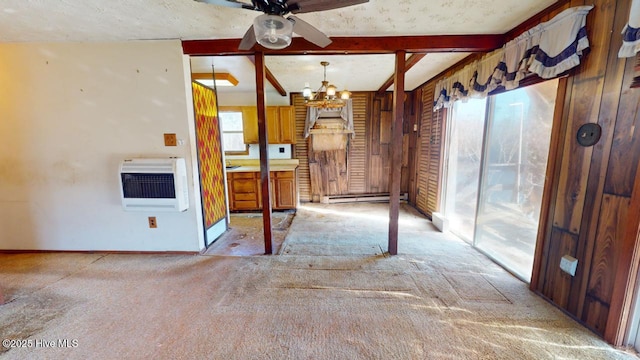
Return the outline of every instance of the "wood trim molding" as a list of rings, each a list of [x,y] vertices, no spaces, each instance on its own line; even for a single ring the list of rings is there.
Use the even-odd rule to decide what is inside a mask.
[[[286,96],[287,94],[286,90],[284,88],[279,82],[273,73],[265,66],[265,74],[266,78],[281,96]],[[255,67],[255,57],[253,56],[247,56],[247,57],[254,65]]]
[[[266,55],[289,55],[324,54],[328,55],[361,54],[391,54],[401,50],[410,53],[448,52],[486,52],[501,47],[504,43],[505,36],[501,34],[490,34],[488,35],[449,35],[427,36],[394,36],[372,37],[333,37],[330,45],[324,48],[320,48],[299,37],[293,38],[291,46],[280,50],[270,50],[257,45],[252,50],[242,51],[238,49],[241,39],[193,40],[182,40],[183,54],[194,56],[227,55],[253,55],[257,50]]]
[[[406,60],[405,65],[405,73],[415,65],[423,58],[428,54],[421,53],[419,54],[413,54]],[[390,86],[394,84],[394,75],[388,78],[383,85],[377,90],[377,95],[383,95]]]
[[[534,259],[530,284],[530,290],[534,291],[541,291],[542,285],[544,278],[543,254],[547,245],[544,239],[550,239],[552,230],[552,220],[555,209],[554,206],[554,199],[556,198],[557,188],[550,179],[556,179],[559,175],[559,169],[561,164],[563,147],[562,136],[566,131],[566,122],[563,122],[565,113],[569,108],[568,100],[571,94],[566,92],[572,88],[572,83],[567,76],[559,79],[549,148],[546,173],[541,202],[541,211],[539,217],[538,233],[534,253]]]

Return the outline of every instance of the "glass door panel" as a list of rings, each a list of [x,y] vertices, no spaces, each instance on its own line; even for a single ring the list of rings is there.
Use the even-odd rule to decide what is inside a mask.
[[[525,281],[530,281],[544,183],[558,80],[553,80],[503,93],[490,98],[484,160],[481,182],[474,245]]]
[[[453,114],[450,120],[449,146],[445,200],[444,208],[446,217],[449,221],[449,229],[454,233],[467,241],[472,242],[473,238],[480,171],[486,104],[486,99],[471,99],[467,102],[455,102],[453,109]]]

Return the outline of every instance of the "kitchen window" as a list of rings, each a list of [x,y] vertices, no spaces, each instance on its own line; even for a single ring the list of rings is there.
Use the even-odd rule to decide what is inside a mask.
[[[248,146],[244,141],[243,126],[243,114],[241,109],[227,109],[219,111],[219,116],[222,132],[223,148],[226,155],[248,155],[249,151]]]

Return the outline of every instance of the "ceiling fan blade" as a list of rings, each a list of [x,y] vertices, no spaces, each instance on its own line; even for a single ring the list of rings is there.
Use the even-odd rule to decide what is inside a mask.
[[[241,41],[238,49],[241,50],[250,50],[257,43],[256,39],[253,25],[251,25],[243,37]]]
[[[305,13],[321,11],[334,9],[356,5],[366,3],[370,0],[290,0],[286,2],[291,13]]]
[[[195,0],[195,1],[209,4],[222,6],[235,8],[254,9],[254,5],[244,3],[236,0]]]
[[[322,48],[327,46],[333,41],[328,37],[322,32],[310,24],[306,22],[295,16],[291,15],[286,19],[293,23],[293,31],[301,36],[308,41]]]

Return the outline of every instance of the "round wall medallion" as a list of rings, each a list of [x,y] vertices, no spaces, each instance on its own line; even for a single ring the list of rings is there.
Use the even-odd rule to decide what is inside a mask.
[[[595,145],[599,140],[601,136],[601,128],[599,124],[593,123],[588,123],[583,125],[578,129],[577,136],[577,140],[580,145],[586,147]]]

